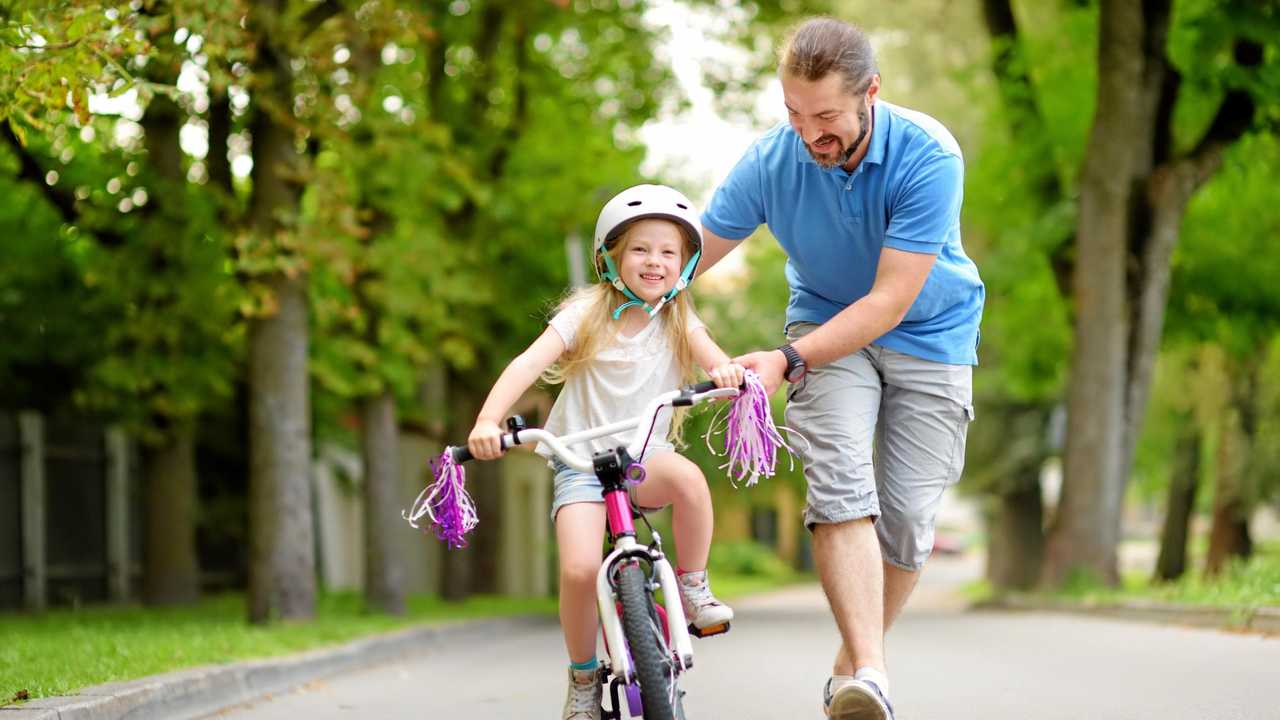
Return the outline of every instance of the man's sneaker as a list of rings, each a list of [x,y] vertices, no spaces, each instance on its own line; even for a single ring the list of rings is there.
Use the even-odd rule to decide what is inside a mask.
[[[833,720],[895,720],[893,708],[877,684],[869,680],[862,680],[842,675],[840,678],[833,677],[828,680],[824,690],[824,712]]]
[[[698,637],[713,635],[727,631],[734,614],[732,609],[715,598],[710,590],[706,571],[699,572],[686,572],[678,577],[682,603],[685,614],[690,626],[690,632]]]
[[[562,715],[562,720],[600,720],[602,709],[602,687],[598,679],[598,669],[578,670],[569,668],[569,684],[567,696]]]

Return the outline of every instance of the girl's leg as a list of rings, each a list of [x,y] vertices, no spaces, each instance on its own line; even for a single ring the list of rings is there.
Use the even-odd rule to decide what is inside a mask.
[[[571,663],[584,663],[596,657],[596,630],[598,622],[595,589],[596,576],[602,560],[603,537],[605,530],[605,510],[603,502],[580,502],[563,506],[556,515],[556,530],[559,554],[559,608],[561,625]]]
[[[635,499],[638,505],[649,508],[672,506],[672,522],[679,568],[690,573],[706,569],[713,528],[713,513],[711,497],[706,480],[697,465],[675,452],[661,452],[645,460],[646,480],[635,489]]]

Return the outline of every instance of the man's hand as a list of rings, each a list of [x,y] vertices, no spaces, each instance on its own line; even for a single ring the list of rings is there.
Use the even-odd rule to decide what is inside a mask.
[[[767,395],[771,396],[782,383],[784,373],[787,367],[787,361],[785,355],[779,350],[767,350],[754,352],[734,358],[733,362],[737,363],[748,369],[753,370],[759,375]]]

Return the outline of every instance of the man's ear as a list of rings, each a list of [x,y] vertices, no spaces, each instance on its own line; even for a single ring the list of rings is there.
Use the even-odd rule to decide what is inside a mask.
[[[868,103],[873,104],[876,102],[881,83],[881,78],[879,74],[875,73],[872,78],[867,90]]]

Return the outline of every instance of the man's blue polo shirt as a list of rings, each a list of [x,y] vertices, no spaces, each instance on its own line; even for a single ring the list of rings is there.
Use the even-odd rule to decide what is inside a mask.
[[[900,324],[873,343],[930,361],[976,365],[979,324],[986,291],[975,267],[961,246],[959,219],[963,186],[963,161],[957,142],[941,124],[926,115],[880,101],[873,104],[874,122],[867,154],[851,174],[841,168],[823,169],[813,159],[794,130],[784,122],[755,141],[715,193],[702,219],[705,227],[726,239],[741,240],[766,223],[788,256],[785,272],[791,291],[785,322],[823,323],[871,291],[882,247],[935,255],[937,259],[919,295]]]

